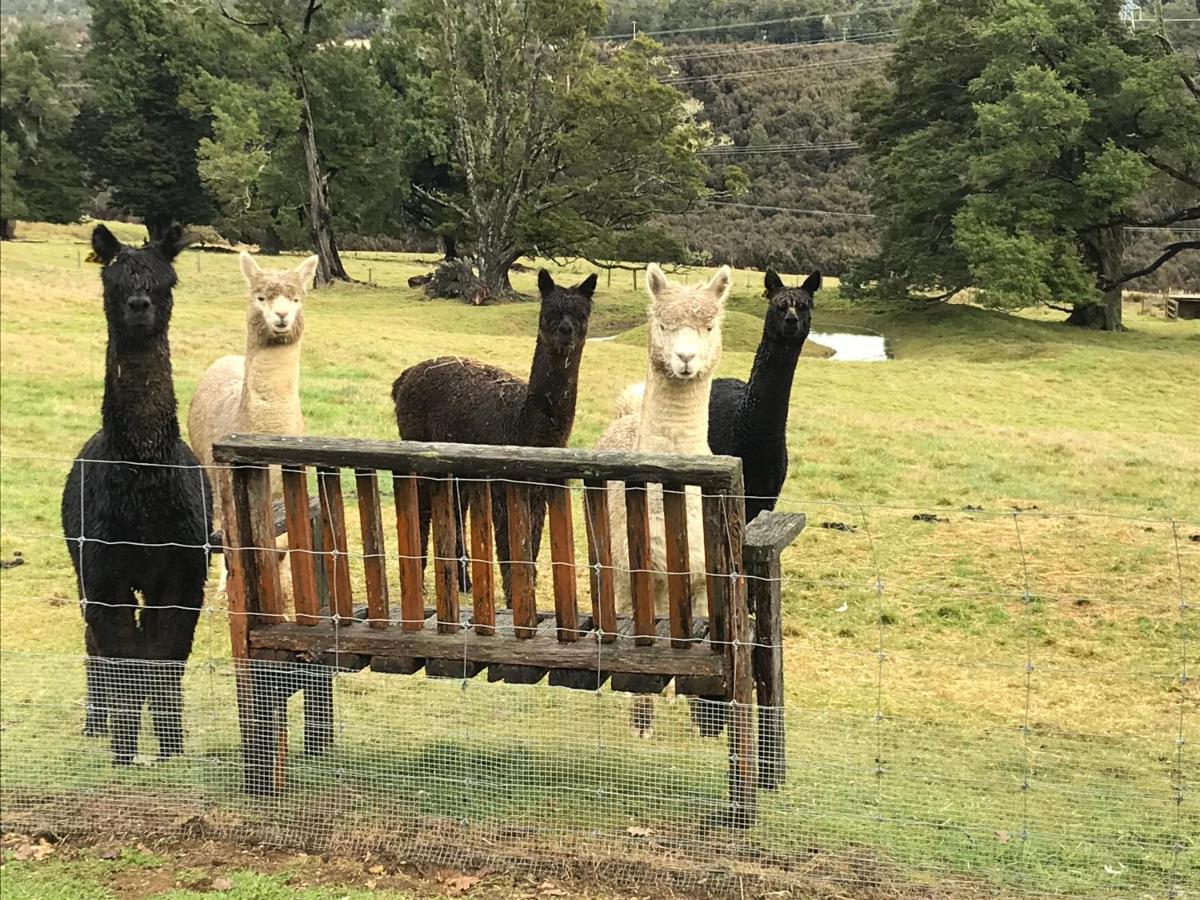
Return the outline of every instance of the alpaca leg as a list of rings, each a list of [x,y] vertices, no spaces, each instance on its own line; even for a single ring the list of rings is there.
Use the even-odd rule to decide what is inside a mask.
[[[141,615],[141,626],[145,655],[147,659],[148,695],[161,759],[183,754],[182,697],[182,680],[187,659],[191,651],[203,597],[203,581],[184,589],[173,579],[147,597],[147,604]]]
[[[98,737],[108,733],[109,700],[106,681],[103,677],[97,659],[99,655],[94,634],[91,628],[85,624],[85,649],[87,656],[85,660],[86,692],[86,713],[83,734],[88,737]]]
[[[503,591],[507,608],[512,608],[512,595],[509,535],[508,534],[507,502],[499,496],[499,492],[493,484],[493,520],[496,558],[499,561]]]
[[[633,736],[647,740],[653,736],[655,714],[653,700],[650,695],[639,695],[634,698],[630,712],[630,725]]]
[[[428,558],[428,547],[431,528],[432,510],[430,494],[427,484],[418,478],[417,493],[422,572],[426,569]]]
[[[95,582],[87,586],[84,614],[88,652],[94,655],[90,668],[97,688],[97,697],[104,698],[104,706],[100,708],[100,718],[109,718],[114,765],[130,765],[137,750],[139,724],[144,695],[136,658],[141,655],[142,648],[136,620],[137,600],[129,586],[113,583]]]

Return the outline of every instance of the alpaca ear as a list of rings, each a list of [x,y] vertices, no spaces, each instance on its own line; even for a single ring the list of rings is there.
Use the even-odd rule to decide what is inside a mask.
[[[652,299],[657,299],[658,295],[668,286],[667,278],[659,265],[655,263],[650,263],[647,267],[646,271],[647,275],[647,289],[649,294]]]
[[[111,262],[120,250],[122,246],[121,242],[101,223],[95,227],[92,233],[91,241],[93,249],[96,255],[103,264]]]
[[[802,288],[812,296],[819,290],[822,284],[822,277],[820,271],[814,271],[803,283]]]
[[[551,293],[556,287],[554,280],[548,271],[544,267],[538,271],[538,286],[540,294],[544,297]]]
[[[165,234],[156,244],[159,253],[169,262],[173,261],[183,249],[187,246],[188,242],[184,239],[182,227],[177,223],[171,225]]]
[[[765,274],[764,282],[767,296],[770,297],[785,287],[778,274],[772,269],[768,269]]]
[[[579,284],[575,286],[572,290],[590,299],[592,298],[597,284],[597,276],[594,272]]]
[[[319,256],[314,254],[308,257],[304,260],[296,267],[295,271],[299,277],[301,287],[306,291],[312,287],[319,265]]]
[[[242,251],[239,256],[239,262],[241,271],[248,286],[252,286],[255,278],[261,271],[257,263],[249,253]]]
[[[732,271],[728,265],[722,265],[706,286],[706,290],[722,301],[725,299],[729,292],[732,282]]]

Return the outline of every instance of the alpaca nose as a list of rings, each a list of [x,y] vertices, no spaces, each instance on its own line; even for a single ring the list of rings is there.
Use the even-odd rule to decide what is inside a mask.
[[[695,352],[679,351],[676,354],[678,358],[686,367],[696,356]]]
[[[127,301],[127,307],[132,312],[139,313],[147,311],[151,304],[147,295],[133,295]]]
[[[566,338],[573,336],[574,330],[573,326],[568,322],[561,322],[558,326],[557,330],[560,336]]]

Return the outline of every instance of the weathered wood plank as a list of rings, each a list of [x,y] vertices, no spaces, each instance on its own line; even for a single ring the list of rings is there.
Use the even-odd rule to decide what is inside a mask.
[[[786,756],[783,714],[784,688],[782,646],[781,595],[781,561],[777,552],[766,559],[746,560],[748,597],[755,614],[755,645],[753,651],[753,661],[758,717],[759,787],[774,790],[781,786],[786,776]]]
[[[507,664],[491,664],[488,670],[488,682],[497,682],[502,681],[509,684],[531,685],[540,683],[547,675],[550,669],[541,665]],[[553,619],[546,618],[539,621],[534,637],[525,640],[539,639],[545,643],[556,638],[556,629]]]
[[[530,489],[528,485],[508,483],[503,487],[506,492],[509,547],[511,563],[512,610],[516,637],[525,639],[534,637],[537,627],[537,612],[535,590],[535,569],[533,559],[530,507]]]
[[[248,434],[234,434],[214,445],[214,457],[218,463],[283,463],[402,471],[428,476],[457,475],[461,477],[537,481],[572,479],[657,482],[670,481],[728,491],[732,476],[741,472],[741,460],[722,456],[687,456],[619,451],[391,441]]]
[[[661,674],[631,673],[612,673],[612,690],[642,694],[661,694],[670,682],[672,676]],[[636,644],[637,635],[642,627],[634,620],[622,618],[619,627],[623,642],[628,643],[632,640],[636,646],[646,646]],[[656,621],[653,627],[656,634],[663,639],[670,637],[670,624],[667,619]],[[647,648],[641,652],[655,652],[651,649]],[[602,653],[600,665],[604,665],[604,657]]]
[[[654,642],[655,628],[655,598],[653,564],[651,552],[647,485],[637,483],[626,483],[624,494],[627,517],[627,532],[630,586],[633,612],[634,642],[639,645],[650,645]]]
[[[389,627],[390,618],[388,585],[386,571],[386,553],[384,540],[379,488],[375,470],[357,470],[355,474],[363,547],[368,616],[372,628],[383,629]]]
[[[672,644],[680,649],[692,646],[692,642],[688,640],[692,633],[693,600],[691,584],[687,512],[685,486],[680,484],[668,484],[663,486],[663,496],[667,581]]]
[[[430,499],[432,512],[432,540],[434,551],[435,591],[438,615],[437,620],[437,630],[442,633],[454,633],[460,629],[458,571],[459,561],[457,557],[458,539],[454,500],[454,483],[452,479],[436,479],[429,482]]]
[[[325,623],[310,627],[287,623],[259,627],[251,630],[249,641],[253,651],[275,649],[321,653],[339,651],[377,657],[462,659],[465,650],[467,660],[487,664],[526,665],[550,669],[591,669],[596,664],[596,646],[589,641],[559,642],[552,628],[525,640],[502,639],[498,636],[480,636],[471,632],[450,636],[427,631],[405,632],[394,629],[379,631],[356,625],[343,627],[335,636],[333,627]],[[665,646],[646,647],[626,646],[621,643],[603,650],[604,671],[691,676],[723,676],[724,658],[717,654],[694,653]]]
[[[612,539],[607,484],[603,481],[585,480],[584,511],[589,557],[589,575],[591,590],[593,622],[604,643],[611,643],[616,639],[617,629],[615,594],[615,573],[612,560]]]
[[[580,635],[577,596],[577,590],[571,489],[565,484],[548,488],[548,496],[551,554],[556,617],[558,629],[557,633],[559,641],[576,641]]]
[[[395,473],[393,477],[397,536],[397,549],[401,579],[401,611],[402,629],[409,631],[418,631],[423,627],[424,615],[424,591],[422,558],[426,549],[421,545],[420,534],[418,490],[415,476]]]
[[[339,470],[318,466],[317,477],[326,545],[329,549],[324,558],[325,567],[332,597],[332,614],[341,619],[351,619],[353,615],[353,595],[349,563],[348,542],[343,495]]]
[[[743,559],[765,560],[773,556],[777,556],[794,541],[807,524],[805,514],[766,510],[759,513],[746,527],[743,548]]]
[[[282,476],[286,525],[288,535],[289,561],[292,579],[293,599],[297,622],[306,625],[314,625],[319,621],[320,599],[318,595],[316,571],[317,558],[313,537],[307,486],[307,475],[304,467],[284,467]]]
[[[495,573],[491,487],[487,481],[460,483],[460,489],[467,492],[468,498],[470,531],[472,591],[475,628],[476,633],[482,635],[495,634]]]
[[[730,549],[741,544],[733,544],[733,537],[728,531],[729,518],[726,509],[730,502],[726,495],[705,493],[702,500],[702,514],[705,549],[705,564],[711,647],[713,653],[727,653],[729,638],[729,614],[732,592],[731,574],[733,570],[733,557]]]

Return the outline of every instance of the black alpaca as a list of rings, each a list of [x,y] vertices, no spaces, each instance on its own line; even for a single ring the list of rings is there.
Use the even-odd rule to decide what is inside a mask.
[[[405,370],[393,383],[392,394],[400,437],[406,440],[549,447],[566,447],[574,422],[579,370],[597,278],[594,274],[572,288],[559,288],[545,269],[539,271],[538,282],[541,299],[538,335],[528,384],[505,370],[468,359],[445,357],[424,361]],[[500,561],[508,560],[507,507],[501,490],[493,489],[493,513],[496,552]],[[531,539],[535,558],[539,548],[547,498],[542,491],[531,491]],[[428,489],[418,490],[422,548],[427,544],[431,518]],[[511,571],[502,561],[501,570],[506,600],[511,602]],[[462,589],[470,589],[466,565],[459,570]],[[462,528],[458,528],[458,557],[463,555]]]
[[[212,526],[211,484],[189,447],[180,439],[168,337],[176,276],[171,263],[182,247],[180,228],[174,227],[160,240],[137,250],[123,245],[101,224],[93,232],[92,245],[100,261],[108,339],[101,429],[82,448],[67,478],[62,501],[62,523],[83,603],[88,660],[86,734],[99,736],[111,724],[114,764],[130,765],[137,750],[142,705],[149,700],[161,759],[183,753],[181,682],[201,608],[208,567],[206,544]]]
[[[772,269],[764,275],[768,306],[762,338],[757,351],[749,383],[727,378],[714,380],[711,394],[708,440],[713,454],[736,456],[742,459],[746,495],[745,518],[748,523],[762,510],[773,510],[786,478],[788,461],[786,431],[790,395],[796,365],[810,330],[814,296],[821,285],[821,273],[813,272],[799,288],[787,288]]]

